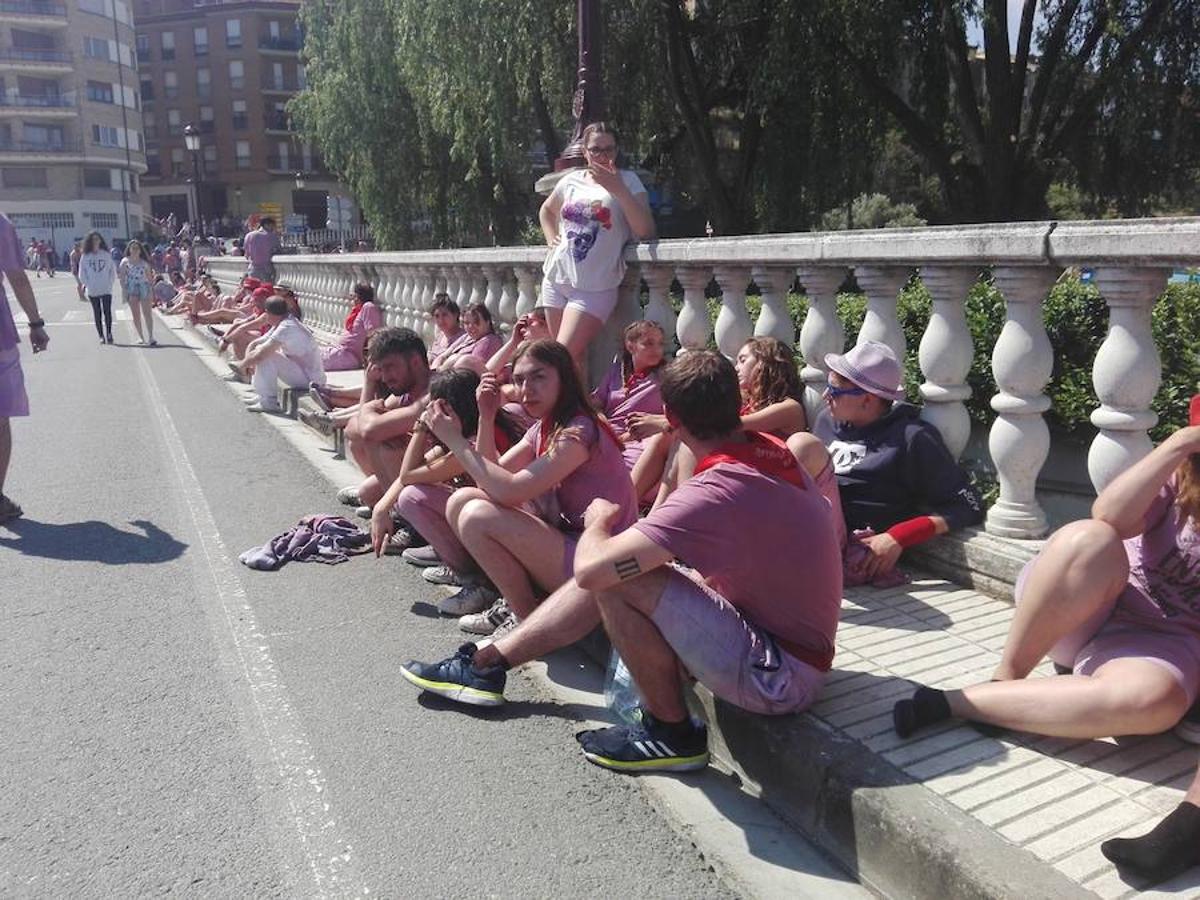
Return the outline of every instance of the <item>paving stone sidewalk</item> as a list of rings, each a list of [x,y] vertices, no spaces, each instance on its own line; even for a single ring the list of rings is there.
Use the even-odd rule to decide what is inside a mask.
[[[1104,838],[1142,834],[1178,804],[1195,771],[1200,752],[1172,735],[1098,740],[1053,739],[1008,732],[992,738],[964,724],[938,726],[906,741],[896,737],[890,714],[895,701],[911,693],[913,681],[941,688],[956,688],[988,679],[997,664],[1012,614],[1012,604],[936,579],[922,578],[895,589],[851,588],[846,591],[834,669],[813,714],[852,737],[1013,844],[1026,849],[1101,898],[1131,897],[1147,887],[1133,879],[1122,878],[1098,849]],[[1139,894],[1143,897],[1200,897],[1200,868]],[[1053,677],[1047,661],[1030,677]]]

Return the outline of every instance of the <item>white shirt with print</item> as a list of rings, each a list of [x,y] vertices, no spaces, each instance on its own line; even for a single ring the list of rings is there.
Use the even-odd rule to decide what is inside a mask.
[[[625,274],[624,247],[633,235],[619,204],[608,191],[590,179],[586,170],[569,172],[558,182],[552,195],[561,198],[562,204],[559,220],[559,241],[548,255],[544,267],[544,275],[553,283],[569,285],[583,291],[604,291],[618,286]],[[620,170],[621,179],[632,195],[645,194],[646,189],[636,174],[628,170]]]

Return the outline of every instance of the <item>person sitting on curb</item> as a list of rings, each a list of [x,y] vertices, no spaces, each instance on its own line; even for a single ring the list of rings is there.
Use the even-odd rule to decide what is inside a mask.
[[[894,727],[902,738],[952,717],[1044,735],[1080,739],[1158,733],[1177,725],[1177,735],[1200,744],[1200,716],[1190,712],[1200,692],[1200,546],[1200,398],[1194,398],[1191,421],[1105,487],[1093,504],[1092,517],[1060,527],[1017,579],[1015,612],[999,665],[992,681],[948,692],[922,686],[893,708]],[[1109,859],[1160,880],[1200,862],[1200,784],[1194,783],[1181,805],[1147,836],[1106,842],[1101,849]],[[1031,670],[1048,655],[1062,675],[1028,680]]]
[[[569,579],[585,511],[594,498],[604,497],[619,509],[612,526],[619,531],[636,520],[637,507],[617,436],[590,404],[569,352],[563,345],[547,340],[524,345],[514,361],[514,382],[521,391],[523,407],[536,422],[516,445],[500,457],[495,446],[495,420],[502,401],[493,375],[482,380],[478,401],[480,424],[474,446],[463,436],[460,422],[446,403],[431,405],[424,419],[436,437],[454,454],[476,487],[457,490],[447,503],[446,518],[465,551],[495,587],[495,591],[480,579],[441,604],[444,614],[470,615],[484,612],[502,597],[511,613],[520,619],[530,614],[543,594],[552,592]]]
[[[833,459],[847,528],[869,549],[871,555],[863,566],[862,581],[872,581],[894,570],[904,550],[945,532],[980,523],[983,517],[982,501],[966,474],[948,450],[937,428],[919,418],[920,409],[904,402],[901,367],[891,349],[881,342],[866,341],[844,354],[827,354],[824,360],[830,372],[825,397],[827,407],[817,416],[812,432],[826,444]]]
[[[431,357],[430,367],[435,370],[459,366],[466,366],[479,373],[481,368],[502,345],[503,341],[495,331],[491,313],[483,303],[476,303],[469,307],[463,314],[464,333],[447,347],[442,353]]]
[[[370,335],[383,324],[383,316],[375,301],[375,290],[368,284],[360,282],[355,284],[352,293],[352,307],[345,321],[343,334],[339,338],[337,344],[322,349],[322,359],[326,371],[343,371],[360,369],[363,365],[366,343]]]
[[[373,546],[378,557],[384,553],[399,553],[418,546],[418,536],[443,564],[423,567],[422,577],[431,583],[460,586],[474,580],[477,569],[446,521],[446,504],[455,489],[470,484],[460,461],[444,447],[422,422],[417,421],[402,462],[400,475],[374,507],[371,524]],[[444,400],[462,422],[464,436],[473,441],[478,431],[479,415],[477,394],[481,378],[473,372],[462,369],[451,369],[436,373],[430,379],[429,402]],[[496,414],[495,440],[497,451],[501,455],[520,440],[525,431],[502,410]]]
[[[584,732],[578,736],[587,760],[618,771],[687,770],[705,767],[708,760],[706,728],[691,721],[684,703],[682,675],[685,669],[721,698],[751,712],[775,715],[801,711],[815,702],[832,663],[841,599],[841,565],[829,506],[787,447],[775,437],[741,430],[741,398],[734,366],[717,352],[697,350],[676,359],[661,374],[661,388],[669,422],[699,462],[695,474],[644,519],[614,535],[622,514],[618,506],[600,497],[589,505],[574,561],[574,575],[512,632],[483,647],[465,643],[456,655],[433,665],[413,661],[402,667],[403,677],[420,688],[470,705],[501,705],[507,670],[583,638],[600,620],[633,676],[642,700],[641,725]]]
[[[369,519],[373,507],[398,476],[410,433],[426,403],[430,380],[426,344],[411,328],[392,327],[376,330],[368,341],[365,375],[356,412],[345,424],[346,448],[366,478],[356,487],[343,488],[337,495],[339,502],[357,507],[356,514]]]
[[[645,442],[636,439],[629,433],[630,419],[639,414],[662,414],[662,400],[658,382],[661,369],[667,361],[665,355],[665,333],[659,323],[649,320],[632,322],[623,332],[622,349],[606,374],[592,394],[592,400],[622,439],[625,445],[624,456],[627,468],[631,473],[645,448]]]
[[[244,371],[252,371],[251,383],[258,401],[248,406],[249,411],[277,413],[282,409],[277,398],[279,380],[293,388],[307,387],[311,382],[323,382],[325,378],[321,363],[320,348],[311,332],[290,314],[288,302],[283,297],[271,297],[263,306],[268,328],[265,334],[250,343],[241,365]]]
[[[460,319],[460,308],[446,293],[437,293],[430,309],[430,315],[435,327],[435,335],[429,347],[429,358],[431,362],[442,354],[456,341],[465,335]]]
[[[250,344],[261,337],[269,327],[265,306],[268,300],[275,296],[273,286],[265,283],[254,290],[239,309],[240,315],[222,335],[218,345],[218,352],[223,352],[227,349],[232,349],[232,355],[235,362],[241,361],[247,352]]]

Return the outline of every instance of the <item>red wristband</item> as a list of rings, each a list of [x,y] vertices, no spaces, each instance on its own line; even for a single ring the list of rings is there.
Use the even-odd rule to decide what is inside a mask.
[[[1200,394],[1196,394],[1191,399],[1189,406],[1189,425],[1193,426],[1200,425]]]
[[[898,523],[889,528],[886,533],[894,539],[905,549],[922,543],[936,536],[936,526],[933,519],[929,516],[919,516]]]

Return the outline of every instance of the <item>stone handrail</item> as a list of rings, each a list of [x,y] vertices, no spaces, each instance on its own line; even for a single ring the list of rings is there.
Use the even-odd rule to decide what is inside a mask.
[[[1200,265],[1200,218],[1025,223],[673,240],[631,245],[618,309],[590,355],[593,373],[609,361],[618,344],[620,328],[639,315],[659,321],[685,350],[704,347],[712,336],[723,353],[731,356],[750,335],[770,335],[799,348],[807,411],[816,413],[826,380],[824,354],[843,350],[845,336],[836,312],[836,292],[851,271],[866,295],[867,312],[856,341],[880,339],[905,358],[905,338],[897,314],[898,293],[917,271],[932,296],[933,311],[918,350],[924,418],[939,428],[953,454],[963,452],[971,427],[964,401],[972,394],[966,380],[974,355],[963,300],[986,268],[1006,300],[1006,322],[991,354],[998,392],[990,401],[997,414],[989,435],[989,449],[999,479],[999,498],[988,512],[986,530],[1004,536],[1035,539],[1047,531],[1046,517],[1035,496],[1036,480],[1049,452],[1050,436],[1043,416],[1052,403],[1044,392],[1053,370],[1053,352],[1043,323],[1042,306],[1050,288],[1067,267],[1088,267],[1110,311],[1109,329],[1096,357],[1092,380],[1101,403],[1090,418],[1098,430],[1088,454],[1088,473],[1097,490],[1152,448],[1147,432],[1158,420],[1149,407],[1161,380],[1161,363],[1151,333],[1151,310],[1174,268]],[[337,332],[348,310],[351,285],[360,279],[376,286],[388,325],[404,325],[432,338],[432,323],[427,313],[436,291],[447,291],[461,306],[483,301],[504,328],[536,305],[545,247],[508,247],[435,251],[276,257],[277,279],[298,289],[307,318],[318,326]],[[810,306],[797,336],[786,306],[787,291],[798,279]],[[226,258],[209,260],[209,268],[227,285],[237,280],[245,261]],[[751,281],[761,293],[761,314],[752,321],[745,300]],[[720,314],[710,320],[705,292],[714,280],[720,291]],[[668,299],[675,280],[684,289],[678,317]],[[643,312],[639,303],[642,282],[649,298]]]

